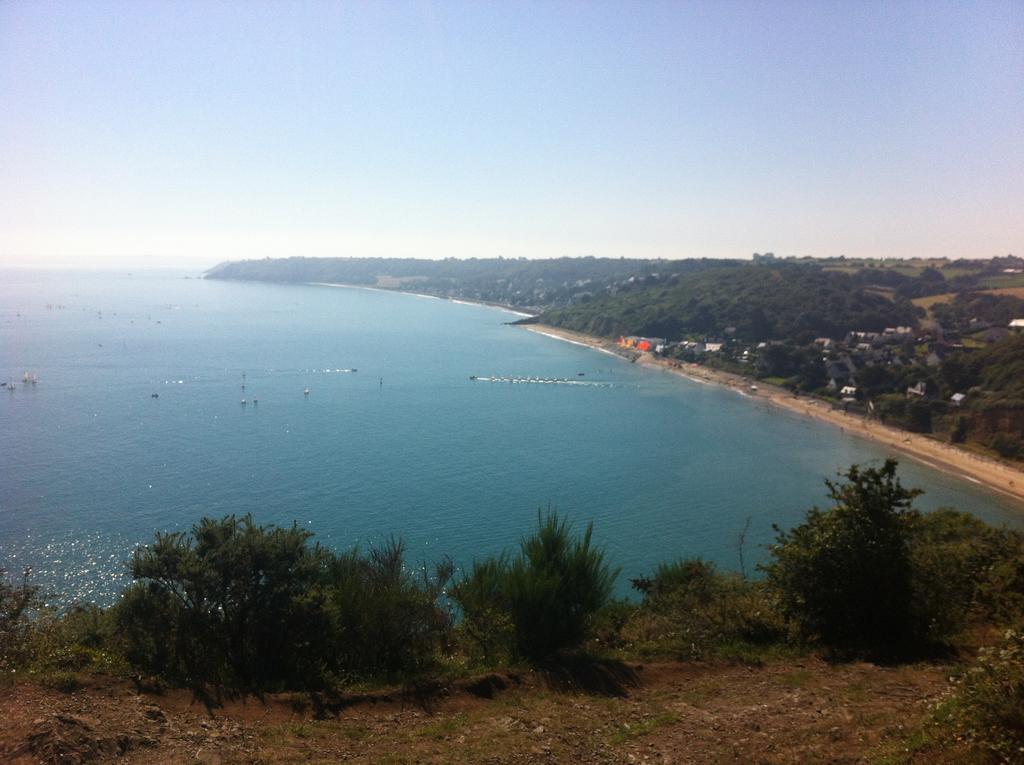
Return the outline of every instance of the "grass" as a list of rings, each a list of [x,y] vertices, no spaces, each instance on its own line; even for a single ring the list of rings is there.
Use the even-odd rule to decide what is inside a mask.
[[[44,674],[40,679],[41,684],[49,688],[65,693],[72,693],[82,688],[84,685],[82,678],[76,673],[68,671],[54,671]]]
[[[950,729],[957,704],[955,697],[941,702],[920,725],[904,730],[899,730],[894,740],[891,739],[880,745],[877,751],[870,759],[871,765],[907,765],[927,759],[940,763],[957,763],[961,765],[982,765],[992,762],[985,755],[953,740]]]
[[[1024,287],[1024,274],[1008,274],[1006,275],[986,277],[980,280],[980,285],[990,288],[1011,288]]]
[[[679,718],[675,713],[664,711],[654,716],[633,724],[623,723],[611,736],[609,740],[614,745],[621,745],[647,735],[661,727],[678,722]]]
[[[1002,295],[1008,295],[1024,299],[1024,286],[1020,286],[1018,287],[999,287],[990,289],[986,291],[987,294]]]
[[[936,304],[952,302],[958,293],[952,292],[922,297],[913,299],[911,302],[916,306],[929,310]]]
[[[466,726],[466,717],[460,713],[455,716],[441,720],[437,723],[423,727],[417,733],[420,737],[438,740],[444,740],[454,735]]]
[[[706,679],[688,684],[686,688],[678,694],[678,700],[684,703],[697,708],[703,708],[710,702],[719,697],[725,692],[720,682],[713,679]]]
[[[879,287],[871,287],[865,288],[865,292],[877,295],[885,298],[891,301],[895,301],[895,290],[891,288]]]
[[[850,701],[856,703],[861,703],[865,702],[869,699],[868,686],[864,681],[856,681],[847,685],[846,694],[846,698]]]
[[[343,737],[350,741],[357,742],[362,741],[369,737],[371,733],[371,729],[364,725],[357,724],[343,727],[340,730]]]
[[[804,688],[812,678],[812,673],[808,670],[803,670],[798,670],[787,675],[782,678],[783,685],[793,688]]]

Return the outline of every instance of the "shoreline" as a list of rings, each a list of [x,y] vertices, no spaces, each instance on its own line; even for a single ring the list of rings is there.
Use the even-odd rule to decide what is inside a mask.
[[[410,290],[367,285],[324,282],[306,282],[302,283],[311,286],[320,286],[336,288],[358,289],[381,292],[405,294],[423,298],[446,301],[458,304],[484,306],[501,310],[525,318],[532,317],[537,314],[527,313],[509,306],[502,304],[465,298],[459,298],[445,297],[423,293],[414,292]]]
[[[783,388],[732,373],[707,368],[697,364],[657,358],[647,352],[637,357],[635,363],[651,369],[673,374],[695,382],[729,388],[748,398],[816,420],[839,427],[842,433],[864,439],[911,457],[933,469],[954,474],[957,478],[971,482],[1013,499],[1024,506],[1024,472],[1006,464],[927,437],[834,409],[828,403],[809,396],[797,396]],[[522,325],[524,329],[549,337],[626,358],[613,341],[542,324]],[[749,390],[752,384],[757,384],[757,391]]]

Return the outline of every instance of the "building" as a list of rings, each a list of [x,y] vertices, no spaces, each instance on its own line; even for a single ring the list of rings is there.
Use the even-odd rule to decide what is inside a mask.
[[[1009,329],[1013,330],[1020,331],[1024,330],[1024,318],[1018,318],[1012,320],[1009,324]]]
[[[663,349],[667,342],[664,338],[651,338],[636,336],[622,336],[619,340],[619,345],[624,347],[638,350],[644,352],[649,352]]]
[[[966,398],[966,394],[960,393],[956,393],[951,396],[950,400],[953,405],[958,407],[962,405],[962,404]]]
[[[918,397],[922,398],[926,396],[927,392],[927,385],[926,381],[920,381],[913,386],[908,387],[905,394],[909,397]]]

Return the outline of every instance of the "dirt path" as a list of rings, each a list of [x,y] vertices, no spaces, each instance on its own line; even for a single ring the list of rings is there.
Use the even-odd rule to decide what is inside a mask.
[[[674,663],[627,667],[599,678],[572,675],[497,675],[446,689],[418,702],[398,694],[350,699],[336,708],[318,710],[307,696],[281,696],[231,701],[211,714],[186,691],[139,695],[127,681],[105,682],[69,694],[25,684],[0,690],[0,762],[237,763],[594,763],[870,763],[888,749],[900,749],[903,738],[949,690],[949,667],[922,665],[888,668],[868,664],[830,665],[816,659],[782,662],[759,668]]]

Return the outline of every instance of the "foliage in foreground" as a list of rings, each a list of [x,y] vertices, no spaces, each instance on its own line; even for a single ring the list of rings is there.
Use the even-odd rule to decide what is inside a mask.
[[[544,665],[581,648],[625,657],[734,658],[749,661],[818,646],[849,654],[907,658],[953,642],[972,627],[1020,623],[1024,612],[1024,538],[1017,532],[993,528],[973,517],[949,510],[920,514],[910,506],[916,492],[900,485],[894,461],[879,468],[851,467],[838,482],[828,482],[832,507],[811,510],[803,524],[778,535],[762,579],[749,579],[695,558],[660,565],[650,576],[634,580],[641,602],[609,601],[615,574],[592,539],[591,526],[578,536],[567,521],[550,512],[514,553],[478,561],[452,585],[452,564],[446,560],[433,569],[407,567],[402,543],[392,541],[366,551],[330,552],[313,543],[308,531],[256,525],[250,517],[205,519],[187,534],[162,535],[132,558],[133,583],[112,609],[75,608],[60,618],[44,607],[28,580],[12,583],[0,575],[0,667],[26,672],[59,690],[74,690],[87,670],[124,668],[117,656],[127,656],[136,672],[200,686],[208,683],[242,690],[335,689],[348,684],[422,680],[455,664],[494,668],[518,659]],[[942,726],[1005,762],[1018,757],[1024,716],[1024,647],[1018,630],[966,672]]]
[[[787,532],[776,527],[777,539],[771,550],[773,558],[764,568],[771,586],[779,593],[784,614],[795,623],[803,636],[841,648],[882,652],[905,648],[920,635],[912,606],[912,579],[907,529],[911,501],[920,491],[904,489],[896,475],[896,462],[889,459],[881,469],[852,466],[846,474],[846,483],[826,482],[834,505],[827,512],[813,507],[804,523]]]
[[[995,756],[1002,762],[1010,763],[1024,761],[1024,631],[1008,630],[996,646],[982,649],[976,662],[968,668],[961,679],[952,715],[958,733],[977,747]]]
[[[24,663],[29,655],[30,635],[34,629],[33,613],[41,607],[37,589],[29,584],[27,571],[19,584],[9,582],[5,569],[0,568],[0,672]]]
[[[633,587],[643,593],[643,603],[621,630],[621,642],[645,655],[667,654],[682,659],[696,659],[736,653],[756,653],[766,647],[784,641],[786,627],[773,592],[761,581],[749,580],[739,574],[719,571],[714,564],[696,557],[659,565],[652,577],[632,580]]]
[[[811,509],[804,523],[788,531],[778,530],[770,561],[763,566],[769,584],[779,597],[782,610],[804,639],[820,642],[831,648],[874,655],[904,655],[949,642],[973,620],[992,620],[1005,623],[1021,612],[1024,595],[1024,541],[1019,533],[993,528],[968,515],[948,510],[923,515],[910,507],[919,491],[904,489],[896,475],[896,462],[890,459],[880,468],[851,467],[845,474],[845,482],[826,482],[834,505],[827,510]]]
[[[546,661],[582,644],[589,634],[594,616],[609,600],[617,573],[606,561],[603,552],[592,543],[592,523],[588,525],[582,537],[575,537],[568,521],[551,512],[544,517],[538,516],[538,527],[535,533],[521,542],[519,555],[510,561],[506,555],[477,562],[453,589],[452,596],[461,609],[465,625],[464,630],[487,658],[502,654],[535,661]]]
[[[442,567],[436,578],[414,576],[406,569],[402,544],[393,541],[364,555],[355,550],[339,556],[308,542],[312,534],[294,527],[257,526],[250,517],[205,519],[188,534],[159,535],[154,545],[137,551],[132,562],[133,582],[114,611],[129,661],[148,672],[187,681],[256,689],[321,688],[338,679],[364,678],[402,679],[419,672],[437,655],[449,618],[437,602],[439,593],[450,573]]]

